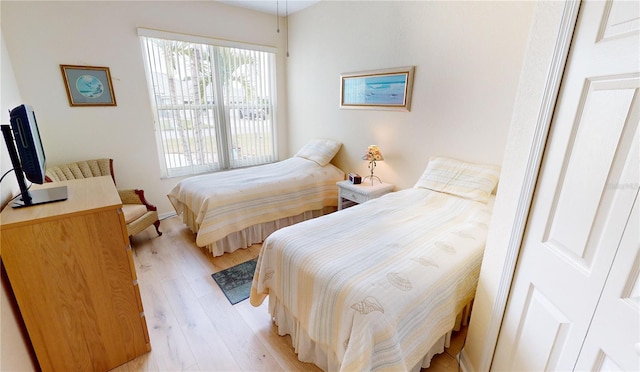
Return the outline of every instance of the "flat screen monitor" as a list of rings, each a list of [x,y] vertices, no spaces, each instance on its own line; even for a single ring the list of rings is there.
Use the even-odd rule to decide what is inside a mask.
[[[22,169],[26,178],[30,181],[37,184],[43,184],[45,180],[46,159],[36,119],[35,113],[32,107],[27,105],[20,105],[10,111],[10,120],[15,140],[16,146],[20,159]]]
[[[25,185],[24,178],[36,184],[43,184],[45,181],[46,159],[34,110],[31,106],[22,104],[9,111],[11,126],[3,125],[2,130],[20,189],[20,195],[12,205],[15,208],[65,200],[67,199],[67,190],[65,186],[34,190],[30,191]]]

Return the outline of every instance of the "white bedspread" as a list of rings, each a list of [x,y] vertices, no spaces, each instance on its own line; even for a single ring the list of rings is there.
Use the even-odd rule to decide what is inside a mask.
[[[273,316],[276,311],[285,312],[295,319],[295,325],[286,327],[311,339],[312,347],[296,345],[299,335],[291,334],[300,360],[313,362],[325,370],[361,371],[368,370],[409,370],[418,365],[432,345],[452,328],[457,314],[474,297],[493,202],[486,204],[424,189],[413,188],[392,193],[351,208],[276,231],[266,239],[259,257],[250,298],[252,305],[257,306],[269,295],[278,308],[270,307]]]
[[[181,214],[187,209],[196,216],[197,233],[196,244],[202,247],[219,240],[232,233],[254,225],[300,214],[306,211],[321,209],[325,206],[337,206],[337,189],[336,182],[344,180],[344,172],[331,164],[320,166],[316,162],[299,157],[293,157],[280,162],[254,167],[191,177],[180,181],[170,192],[168,196],[177,213]]]

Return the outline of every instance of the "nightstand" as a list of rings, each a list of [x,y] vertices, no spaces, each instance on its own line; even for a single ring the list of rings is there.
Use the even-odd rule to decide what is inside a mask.
[[[340,210],[356,204],[362,203],[381,196],[392,191],[394,186],[392,184],[376,182],[372,185],[371,185],[370,181],[362,184],[352,184],[349,180],[336,182],[339,189],[338,202],[338,210]]]

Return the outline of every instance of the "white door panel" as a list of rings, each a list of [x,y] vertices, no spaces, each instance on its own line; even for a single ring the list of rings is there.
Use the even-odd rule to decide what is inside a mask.
[[[590,359],[589,352],[581,350],[623,234],[634,234],[625,229],[638,188],[637,171],[640,167],[638,151],[638,124],[640,120],[640,42],[637,17],[633,13],[638,6],[629,2],[612,2],[590,1],[582,4],[544,155],[511,291],[492,366],[493,370],[573,370],[580,355],[587,369],[606,366],[613,368],[618,363],[624,370],[628,364],[612,353],[595,352],[599,357]],[[601,350],[600,336],[591,349]],[[629,239],[636,239],[634,247],[638,249],[637,234]],[[628,337],[640,341],[635,333]],[[636,187],[619,187],[624,184]]]
[[[611,370],[640,371],[640,308],[640,286],[639,282],[640,264],[640,210],[638,198],[640,179],[640,166],[638,160],[640,156],[640,133],[637,129],[632,141],[632,148],[619,183],[608,184],[608,190],[613,190],[614,197],[613,206],[623,211],[615,215],[622,215],[629,205],[634,205],[630,217],[627,221],[611,221],[624,225],[624,231],[618,247],[616,255],[586,338],[576,368],[578,370],[590,370],[597,371]]]
[[[598,37],[598,41],[606,40],[630,35],[640,30],[640,2],[636,1],[611,1],[606,5],[602,19],[602,25]]]
[[[636,199],[635,206],[621,242],[616,259],[612,267],[612,274],[605,287],[602,298],[598,306],[576,366],[576,370],[605,371],[615,370],[628,371],[640,371],[640,357],[638,348],[640,340],[640,314],[638,292],[638,273],[640,269],[640,234],[639,230],[640,222],[640,210]]]
[[[594,240],[596,215],[603,212],[601,202],[604,195],[614,157],[619,146],[629,147],[631,141],[623,141],[623,131],[631,108],[634,95],[639,85],[639,78],[627,78],[613,79],[605,80],[587,79],[581,101],[574,116],[579,120],[573,128],[575,132],[566,149],[562,149],[552,161],[564,158],[563,169],[559,169],[558,181],[551,207],[547,230],[543,238],[547,245],[586,273],[591,271],[599,243]],[[627,126],[626,133],[634,129]]]

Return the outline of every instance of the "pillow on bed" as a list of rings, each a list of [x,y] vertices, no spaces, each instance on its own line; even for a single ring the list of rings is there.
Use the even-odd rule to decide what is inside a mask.
[[[446,193],[481,202],[486,203],[498,182],[500,171],[500,167],[492,165],[476,164],[449,158],[437,157],[430,158],[430,160],[425,171],[414,187],[419,188],[423,188]]]
[[[313,139],[303,146],[295,155],[297,157],[301,157],[315,162],[322,166],[324,166],[330,162],[339,150],[341,146],[341,143],[330,139]]]

